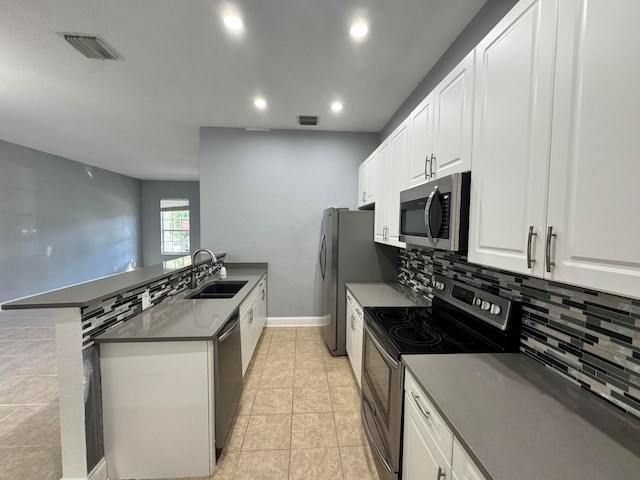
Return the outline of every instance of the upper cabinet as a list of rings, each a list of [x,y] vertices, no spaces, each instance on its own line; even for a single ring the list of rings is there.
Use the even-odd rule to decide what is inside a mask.
[[[616,0],[604,3],[593,0],[521,0],[477,48],[477,67],[475,99],[469,261],[638,298],[640,290],[640,251],[637,247],[640,222],[632,210],[640,201],[637,180],[640,176],[640,164],[636,157],[640,142],[635,126],[640,115],[640,98],[637,94],[637,75],[640,70],[640,33],[635,24],[640,12],[640,3],[633,0]]]
[[[406,119],[388,138],[381,146],[376,160],[377,166],[377,175],[376,196],[374,241],[404,248],[407,244],[399,241],[399,224],[400,220],[399,209],[399,201],[400,191],[406,187],[406,163],[408,143],[408,122]]]
[[[414,186],[453,173],[471,170],[472,123],[473,119],[474,50],[467,55],[413,111],[408,118],[409,126],[409,150],[406,187]]]
[[[371,206],[375,201],[376,177],[376,153],[375,151],[359,166],[359,182],[358,207],[361,208]]]

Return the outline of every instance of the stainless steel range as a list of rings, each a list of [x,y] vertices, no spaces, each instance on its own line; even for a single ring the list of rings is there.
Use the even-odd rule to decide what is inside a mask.
[[[506,299],[436,274],[433,287],[434,297],[432,307],[385,307],[365,308],[365,335],[364,339],[361,412],[364,425],[381,480],[396,480],[400,479],[404,370],[400,361],[403,354],[440,354],[518,352],[519,346],[519,305]]]

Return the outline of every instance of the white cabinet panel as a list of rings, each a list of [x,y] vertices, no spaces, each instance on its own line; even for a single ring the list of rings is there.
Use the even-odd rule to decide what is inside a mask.
[[[388,219],[387,214],[387,202],[389,197],[390,185],[388,179],[388,172],[390,168],[389,161],[389,143],[386,139],[376,150],[376,201],[374,217],[374,241],[381,243],[385,243],[387,236]]]
[[[517,4],[480,43],[476,49],[476,66],[473,147],[473,169],[470,206],[469,261],[524,273],[542,275],[541,243],[544,235],[541,230],[545,223],[550,136],[556,4],[554,0],[523,0]],[[530,225],[534,227],[532,250],[535,262],[528,269],[527,260],[527,239]]]
[[[637,245],[640,234],[640,218],[635,210],[640,203],[640,162],[637,157],[640,147],[640,138],[637,127],[640,116],[640,96],[638,92],[638,74],[640,70],[640,30],[636,24],[640,14],[640,2],[633,0],[617,0],[606,2],[587,0],[564,0],[560,2],[553,127],[549,192],[548,225],[557,236],[552,239],[551,260],[556,262],[548,276],[553,279],[636,297],[640,296],[640,250]]]
[[[406,169],[408,138],[408,122],[406,121],[392,133],[390,140],[390,168],[387,179],[390,183],[390,187],[386,203],[387,209],[387,224],[388,228],[387,237],[387,243],[392,245],[406,247],[405,243],[399,241],[400,227],[400,191],[406,188]]]
[[[430,93],[409,116],[410,148],[410,154],[407,165],[407,188],[415,186],[427,182],[430,175],[430,167],[429,162],[434,152],[434,94]]]
[[[346,342],[346,348],[348,357],[353,371],[359,386],[361,386],[362,354],[363,354],[363,310],[359,303],[352,296],[351,292],[347,291]]]
[[[359,183],[358,206],[359,207],[369,206],[375,202],[376,178],[376,152],[374,152],[359,166]]]
[[[258,283],[242,303],[239,309],[240,319],[241,347],[242,369],[242,375],[244,376],[252,358],[255,348],[265,326],[266,320],[267,277],[265,275]]]
[[[456,439],[453,446],[452,475],[453,480],[486,480],[486,478],[464,450]]]

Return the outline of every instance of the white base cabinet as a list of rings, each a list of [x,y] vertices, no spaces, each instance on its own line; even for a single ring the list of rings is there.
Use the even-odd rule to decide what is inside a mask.
[[[241,349],[242,367],[242,375],[244,376],[253,355],[256,346],[266,323],[267,313],[266,305],[267,289],[267,276],[265,275],[254,288],[240,306],[239,312],[240,316]]]
[[[453,458],[452,462],[453,466],[452,471],[452,478],[455,480],[486,480],[486,478],[472,460],[457,440],[454,440],[453,453]]]
[[[206,477],[212,474],[215,467],[213,352],[212,341],[163,342],[100,343],[100,357],[105,457],[110,480],[185,477]]]
[[[353,296],[351,292],[347,290],[346,342],[346,350],[353,371],[359,386],[361,386],[362,361],[363,349],[363,328],[364,320],[362,307]]]

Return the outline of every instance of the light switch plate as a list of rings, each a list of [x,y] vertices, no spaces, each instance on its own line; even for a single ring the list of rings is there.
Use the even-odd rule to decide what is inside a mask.
[[[147,290],[142,293],[142,310],[144,310],[150,307],[150,295],[148,290]]]

